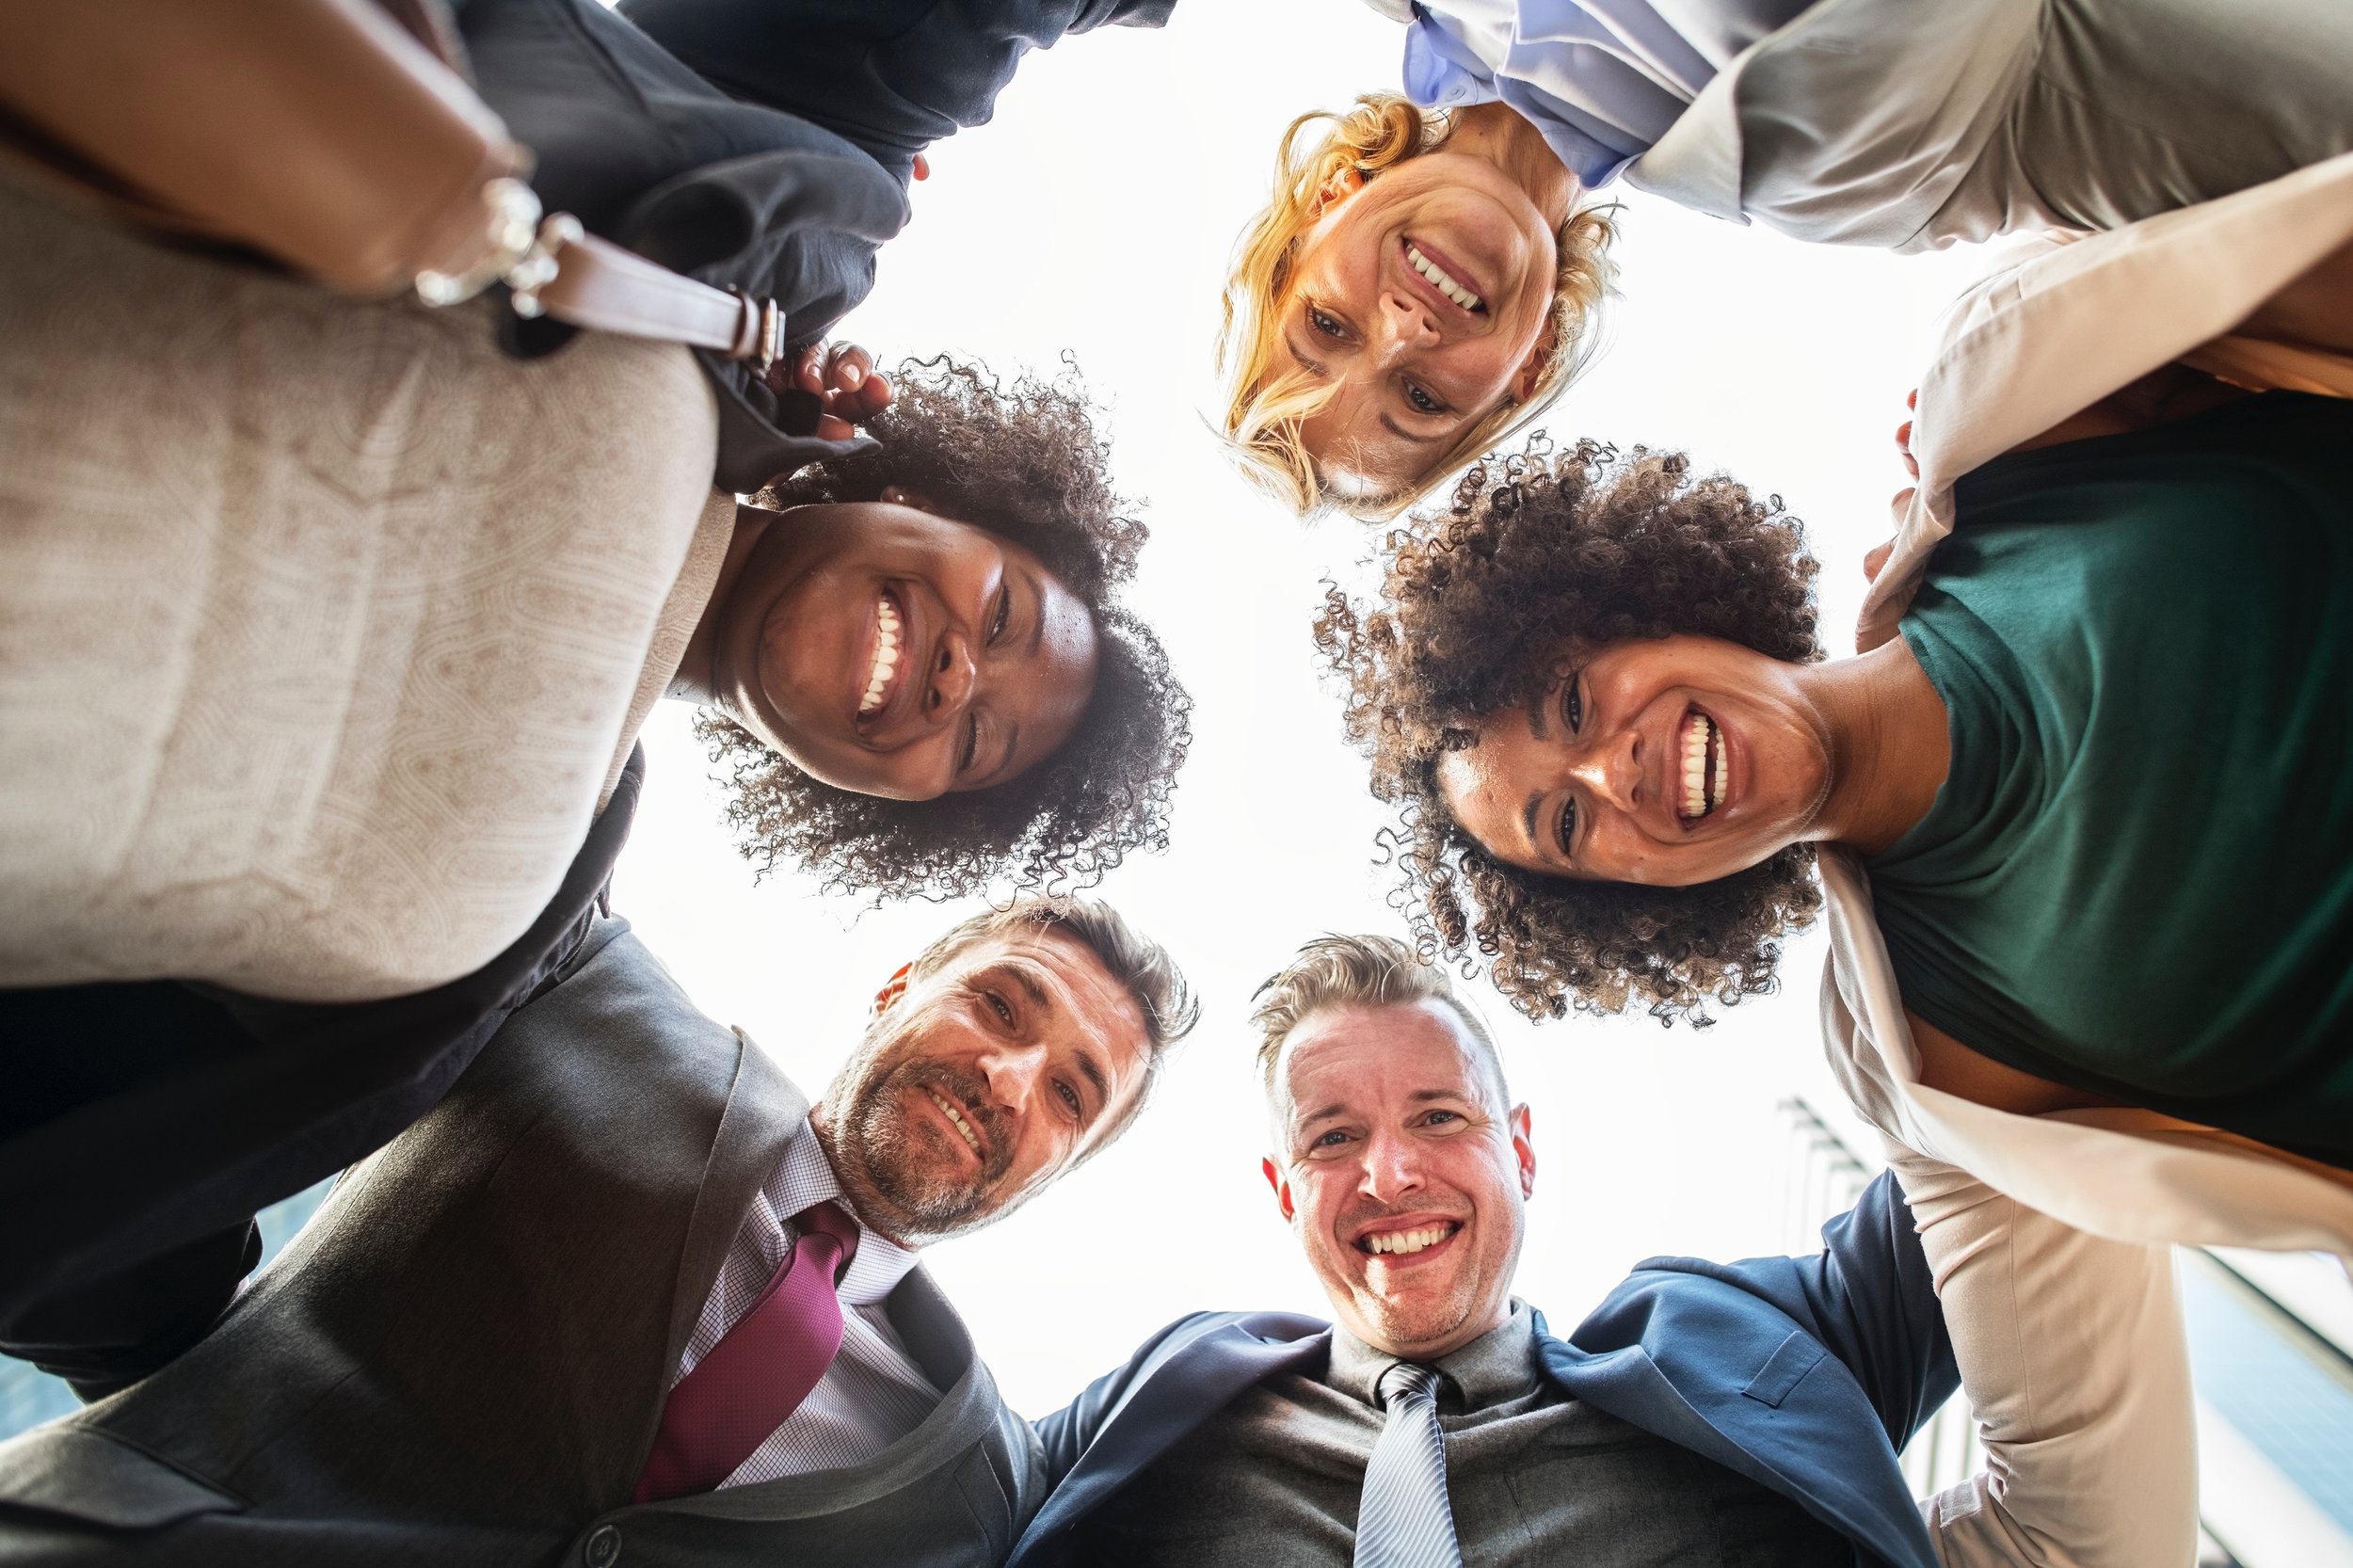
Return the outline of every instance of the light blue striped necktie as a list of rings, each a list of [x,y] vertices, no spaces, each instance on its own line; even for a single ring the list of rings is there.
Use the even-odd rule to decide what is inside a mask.
[[[1463,1568],[1448,1489],[1443,1441],[1434,1403],[1441,1374],[1427,1367],[1401,1361],[1382,1375],[1377,1391],[1387,1411],[1386,1424],[1374,1448],[1365,1476],[1355,1539],[1354,1568]]]

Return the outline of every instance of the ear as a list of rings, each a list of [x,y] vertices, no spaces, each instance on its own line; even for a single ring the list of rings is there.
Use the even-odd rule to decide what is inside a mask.
[[[1523,1198],[1532,1196],[1537,1162],[1532,1148],[1530,1113],[1528,1106],[1523,1104],[1513,1108],[1509,1116],[1513,1149],[1518,1167]]]
[[[906,506],[936,516],[946,516],[946,509],[926,492],[895,485],[883,488],[878,499],[884,503]]]
[[[1367,178],[1362,170],[1353,166],[1343,166],[1322,184],[1310,203],[1308,215],[1311,221],[1320,219],[1364,187]]]
[[[1282,1178],[1279,1168],[1272,1157],[1262,1158],[1262,1172],[1277,1200],[1279,1209],[1284,1220],[1289,1223],[1295,1216],[1294,1203],[1288,1183]]]
[[[1513,402],[1524,404],[1535,395],[1542,382],[1544,375],[1559,347],[1560,325],[1557,316],[1548,314],[1545,325],[1529,356],[1514,376],[1509,393]]]
[[[902,965],[874,997],[872,1009],[872,1016],[880,1017],[904,995],[911,970],[911,963]]]

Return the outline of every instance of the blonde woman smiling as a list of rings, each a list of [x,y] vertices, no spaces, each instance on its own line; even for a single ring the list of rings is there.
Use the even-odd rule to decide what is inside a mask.
[[[1282,143],[1272,201],[1246,232],[1227,290],[1225,430],[1248,473],[1303,512],[1332,504],[1390,516],[1540,413],[1574,375],[1601,283],[1599,219],[1570,215],[1616,181],[1736,223],[1757,222],[1801,240],[1916,250],[2022,230],[2103,231],[2238,191],[2353,149],[2353,9],[2329,0],[2271,0],[2218,7],[2208,0],[1369,0],[1402,25],[1401,96],[1369,96],[1347,115],[1304,117]],[[1381,184],[1461,183],[1459,208],[1380,190]],[[1310,299],[1338,329],[1302,359]],[[1542,232],[1557,239],[1551,264],[1542,262]],[[1489,197],[1484,222],[1465,216]]]

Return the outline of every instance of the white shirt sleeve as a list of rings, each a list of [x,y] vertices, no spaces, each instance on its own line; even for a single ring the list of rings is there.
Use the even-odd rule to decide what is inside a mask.
[[[2191,1383],[2169,1247],[2093,1238],[2024,1206],[1953,1167],[1890,1142],[1887,1153],[1911,1204],[1950,1331],[1962,1382],[1988,1456],[1986,1470],[1922,1503],[1929,1528],[1945,1568],[2189,1568],[2197,1547],[2197,1473]]]

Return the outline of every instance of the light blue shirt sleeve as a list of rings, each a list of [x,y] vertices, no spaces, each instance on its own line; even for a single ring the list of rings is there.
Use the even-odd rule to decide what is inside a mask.
[[[1525,83],[1506,78],[1500,83],[1478,56],[1419,6],[1406,35],[1402,91],[1413,103],[1427,108],[1449,109],[1481,103],[1504,102],[1529,121],[1585,188],[1592,189],[1613,180],[1626,163],[1650,146],[1648,140],[1628,146],[1623,133],[1607,140],[1577,123],[1574,112]]]
[[[1403,91],[1416,104],[1440,109],[1495,101],[1505,104],[1529,121],[1586,189],[1603,186],[1659,140],[1709,81],[1745,47],[1803,10],[1810,0],[1679,0],[1662,11],[1662,0],[1417,0],[1404,43]]]

